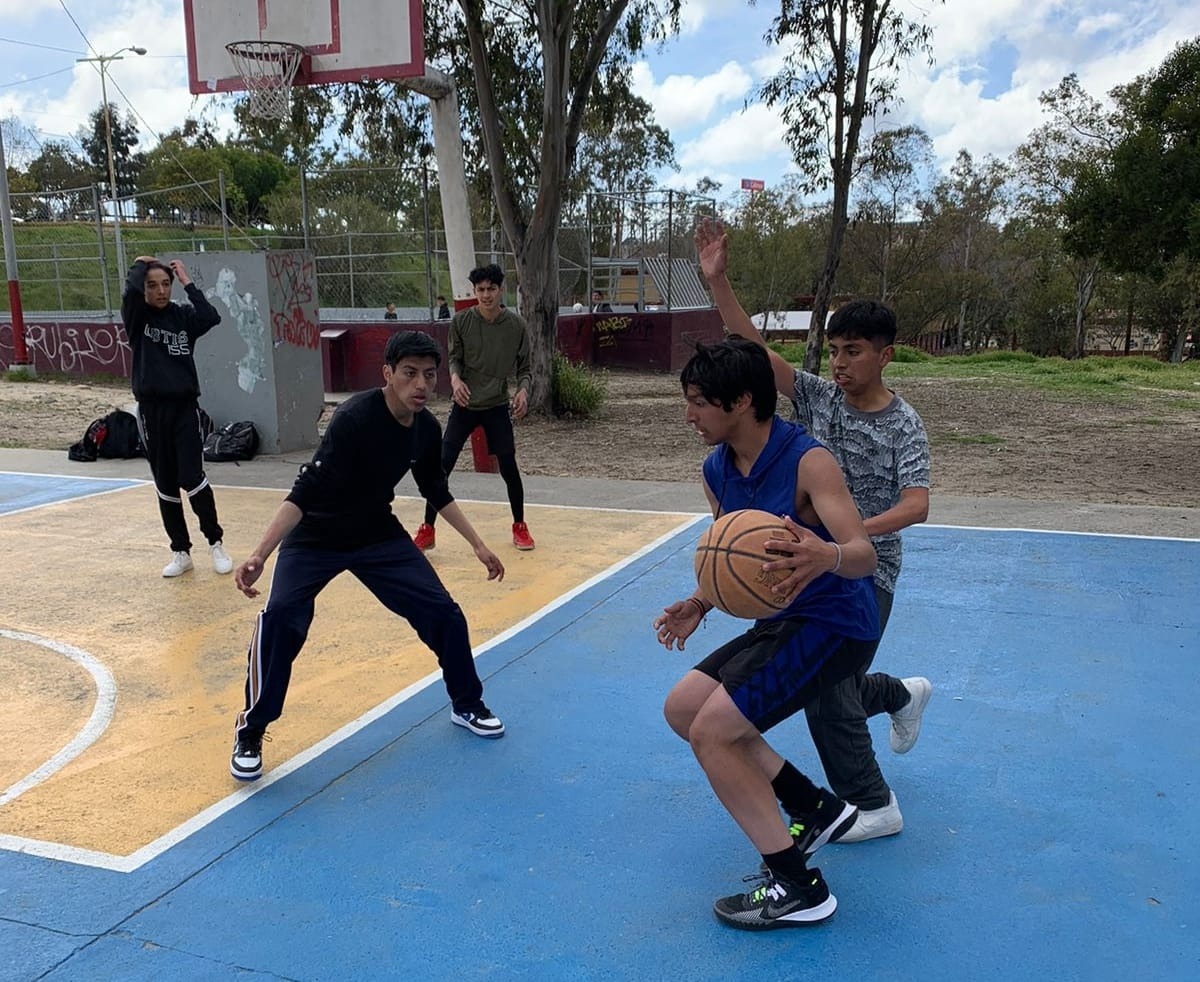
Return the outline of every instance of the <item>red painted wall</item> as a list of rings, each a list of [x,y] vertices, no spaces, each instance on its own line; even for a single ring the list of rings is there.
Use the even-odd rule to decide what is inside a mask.
[[[722,336],[722,322],[715,309],[596,315],[589,313],[562,315],[558,322],[558,347],[571,361],[600,367],[678,372],[693,352],[695,341],[713,342]],[[59,373],[81,377],[104,374],[128,377],[131,371],[131,353],[121,325],[100,322],[39,319],[26,324],[26,343],[36,372]],[[382,384],[381,368],[388,339],[396,329],[422,330],[432,335],[446,353],[449,322],[387,323],[321,321],[321,331],[345,331],[339,338],[321,338],[325,392],[358,391]],[[8,368],[13,354],[11,323],[0,322],[0,367]],[[445,357],[439,369],[439,392],[450,391]]]

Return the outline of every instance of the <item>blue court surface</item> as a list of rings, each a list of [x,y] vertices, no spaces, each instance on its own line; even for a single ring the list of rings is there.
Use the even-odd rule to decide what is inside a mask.
[[[818,926],[750,935],[724,927],[710,914],[713,899],[740,890],[759,858],[715,800],[688,749],[661,719],[662,700],[679,675],[742,625],[713,614],[680,654],[657,647],[649,623],[660,607],[693,589],[692,550],[702,524],[675,533],[479,654],[488,701],[509,727],[505,739],[485,742],[450,724],[442,685],[431,684],[288,775],[259,788],[143,865],[125,873],[18,852],[0,852],[0,977],[7,979],[779,979],[1194,979],[1200,977],[1200,750],[1194,710],[1200,702],[1200,545],[1198,541],[930,527],[907,532],[904,576],[877,666],[898,675],[925,674],[936,685],[919,742],[907,757],[889,753],[885,717],[873,723],[879,757],[906,817],[902,835],[823,850],[815,857],[840,902],[835,917]],[[791,720],[767,737],[802,769],[822,778],[803,720]]]

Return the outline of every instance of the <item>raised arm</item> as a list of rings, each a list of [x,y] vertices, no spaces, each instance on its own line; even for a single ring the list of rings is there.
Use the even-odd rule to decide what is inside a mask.
[[[694,236],[700,265],[726,329],[758,343],[768,351],[778,391],[789,399],[794,399],[795,369],[783,357],[769,348],[738,300],[727,277],[728,237],[719,223],[705,218],[698,226]]]
[[[184,289],[192,307],[192,312],[189,316],[190,333],[193,338],[200,337],[222,321],[220,314],[203,293],[192,281],[182,261],[176,259],[170,261],[169,265],[176,280]]]

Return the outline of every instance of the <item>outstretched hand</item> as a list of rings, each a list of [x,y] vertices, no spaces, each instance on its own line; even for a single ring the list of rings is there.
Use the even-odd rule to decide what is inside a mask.
[[[795,540],[780,537],[768,539],[765,545],[768,552],[785,554],[779,558],[766,563],[762,567],[764,571],[790,570],[789,575],[774,585],[772,591],[781,596],[789,597],[805,587],[818,576],[830,570],[836,561],[836,549],[785,514],[782,518],[790,532],[795,536]]]
[[[664,609],[663,613],[652,622],[658,641],[670,651],[673,647],[681,651],[684,650],[686,640],[694,631],[704,616],[699,606],[690,600],[686,599],[674,603]]]
[[[485,545],[481,543],[473,549],[476,556],[488,571],[488,580],[503,580],[505,571],[502,561]]]
[[[259,596],[259,592],[253,585],[263,573],[264,563],[259,557],[252,555],[239,565],[235,571],[234,578],[235,587],[251,599]]]
[[[712,219],[704,218],[695,230],[694,237],[701,269],[706,278],[726,275],[728,254],[728,237],[720,223]]]

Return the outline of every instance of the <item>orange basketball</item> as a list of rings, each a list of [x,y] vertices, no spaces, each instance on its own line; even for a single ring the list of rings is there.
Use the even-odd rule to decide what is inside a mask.
[[[775,538],[798,540],[779,517],[763,511],[748,509],[733,512],[718,518],[702,537],[696,548],[694,566],[701,593],[717,607],[735,617],[756,619],[769,616],[785,608],[792,597],[773,593],[771,588],[790,574],[787,570],[767,572],[760,567],[774,557],[763,546],[768,539]]]

